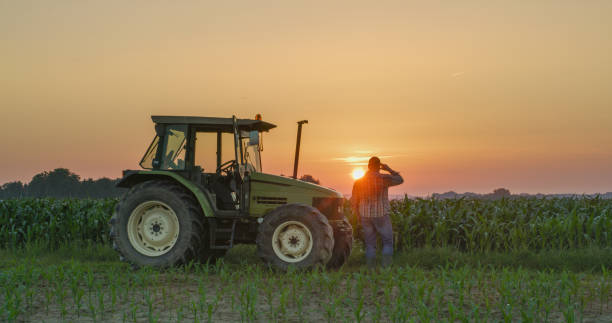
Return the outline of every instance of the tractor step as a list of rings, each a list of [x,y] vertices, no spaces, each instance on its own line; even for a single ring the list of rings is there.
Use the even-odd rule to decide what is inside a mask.
[[[225,223],[218,223],[216,219],[212,218],[208,220],[209,224],[209,231],[210,241],[209,248],[217,250],[227,250],[232,248],[234,243],[235,229],[238,219],[232,219],[231,224]],[[228,232],[230,234],[228,239],[227,236]],[[219,237],[220,235],[226,237]]]

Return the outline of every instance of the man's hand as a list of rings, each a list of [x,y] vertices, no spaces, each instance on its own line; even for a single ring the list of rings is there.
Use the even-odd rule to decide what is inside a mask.
[[[389,175],[383,175],[388,177],[388,186],[392,186],[401,184],[403,183],[403,179],[398,172],[397,172],[393,170],[386,164],[381,164],[380,168],[383,170],[387,171],[391,174]]]
[[[380,166],[381,170],[389,171],[387,172],[392,172],[392,169],[386,164],[382,164],[382,162]]]

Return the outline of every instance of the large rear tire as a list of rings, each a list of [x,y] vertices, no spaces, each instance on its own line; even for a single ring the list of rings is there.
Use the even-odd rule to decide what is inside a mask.
[[[333,231],[326,217],[321,214],[316,208],[302,204],[288,204],[275,209],[265,216],[263,222],[260,224],[256,241],[259,256],[267,263],[281,270],[286,270],[291,266],[303,269],[312,268],[318,265],[324,266],[331,259],[334,242]]]
[[[117,205],[115,213],[110,220],[111,230],[111,239],[114,249],[118,251],[122,259],[138,267],[143,266],[150,266],[163,268],[187,263],[193,260],[197,260],[204,250],[202,212],[193,195],[178,184],[170,181],[154,180],[141,183],[131,188]]]
[[[342,224],[333,228],[334,236],[334,246],[331,258],[327,264],[327,268],[332,269],[336,269],[341,267],[348,259],[350,255],[352,250],[353,240],[353,230],[351,225],[347,218],[343,216]]]

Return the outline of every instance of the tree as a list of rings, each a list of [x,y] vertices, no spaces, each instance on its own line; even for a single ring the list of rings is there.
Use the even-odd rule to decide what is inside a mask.
[[[81,182],[81,197],[95,198],[116,197],[123,195],[124,189],[116,187],[117,182],[118,184],[119,179],[110,179],[105,177],[97,180],[89,179],[85,180]]]
[[[316,179],[311,175],[306,174],[299,178],[299,179],[303,181],[313,183],[319,185],[320,183],[321,182],[317,179]]]
[[[61,198],[107,198],[120,197],[127,190],[116,186],[120,179],[110,179],[105,177],[96,180],[88,179],[81,181],[80,176],[64,168],[58,168],[51,171],[44,171],[34,176],[29,184],[24,184],[20,182],[10,182],[0,186],[0,199],[20,198],[31,197],[42,198],[46,197]]]
[[[79,175],[75,174],[64,168],[57,168],[50,172],[45,171],[34,176],[32,180],[28,185],[27,191],[29,196],[34,197],[54,197],[58,198],[69,197],[78,197],[80,186],[80,179]]]
[[[510,191],[508,189],[504,188],[498,188],[493,191],[492,196],[495,199],[500,199],[506,197],[510,197],[511,195]]]
[[[20,181],[13,181],[15,182],[10,182],[3,184],[0,188],[0,199],[20,198],[25,197],[26,193],[24,184]]]

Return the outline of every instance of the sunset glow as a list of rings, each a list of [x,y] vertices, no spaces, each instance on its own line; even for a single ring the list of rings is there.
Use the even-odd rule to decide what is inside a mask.
[[[352,175],[353,179],[357,180],[358,179],[362,177],[365,173],[365,171],[361,168],[357,168],[353,170]]]
[[[0,185],[10,181],[29,182],[35,174],[63,166],[85,178],[120,177],[124,169],[140,170],[138,164],[155,133],[150,115],[174,115],[251,118],[258,114],[278,127],[263,135],[262,163],[264,172],[276,175],[293,173],[297,121],[307,119],[302,132],[298,176],[311,175],[324,185],[349,195],[358,169],[364,168],[372,155],[403,175],[405,183],[391,188],[391,194],[425,195],[449,191],[486,193],[503,186],[515,193],[587,193],[612,191],[612,37],[612,1],[448,1],[340,2],[260,1],[186,1],[178,5],[172,1],[4,1],[0,6],[0,120],[4,121],[0,131]],[[209,146],[201,139],[202,151],[216,161],[214,139]],[[231,140],[224,140],[223,154],[233,155]],[[210,162],[202,168],[215,170]]]

